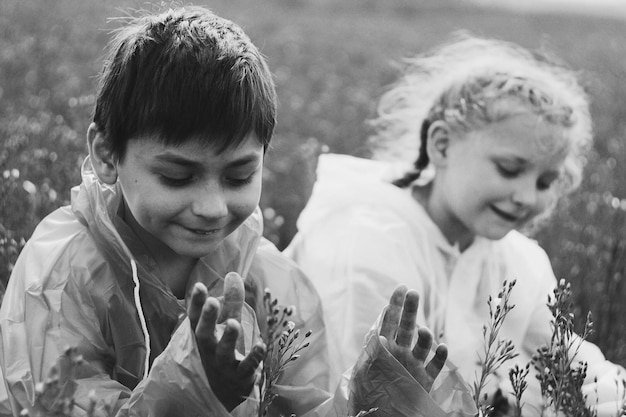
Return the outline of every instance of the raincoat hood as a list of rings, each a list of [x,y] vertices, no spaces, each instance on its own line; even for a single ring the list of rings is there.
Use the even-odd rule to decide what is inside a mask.
[[[135,256],[156,269],[156,263],[150,257],[141,243],[130,229],[118,215],[122,199],[121,190],[118,183],[111,186],[104,184],[99,181],[88,157],[83,164],[81,172],[82,178],[81,185],[72,189],[72,210],[76,216],[90,231],[106,252],[117,261],[128,264]],[[253,214],[236,230],[224,240],[222,244],[216,251],[201,258],[201,263],[212,271],[212,279],[222,278],[226,272],[235,271],[245,277],[254,256],[263,232],[262,215],[258,207]],[[150,276],[146,281],[153,285],[160,285],[150,280],[155,276]],[[156,271],[150,271],[154,275]]]

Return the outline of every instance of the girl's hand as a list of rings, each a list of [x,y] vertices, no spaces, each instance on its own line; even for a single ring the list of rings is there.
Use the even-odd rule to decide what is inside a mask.
[[[433,337],[430,331],[424,327],[418,329],[418,337],[416,345],[411,349],[412,340],[416,329],[416,319],[419,300],[419,294],[414,290],[407,290],[406,286],[400,285],[394,291],[390,299],[389,305],[385,308],[380,331],[381,342],[390,352],[409,372],[422,386],[426,391],[430,391],[433,383],[446,361],[448,352],[445,344],[438,345],[434,356],[428,364],[425,363],[433,342]]]
[[[243,308],[245,292],[242,278],[237,273],[230,273],[225,277],[224,290],[224,296],[219,298],[209,297],[207,289],[203,284],[199,283],[194,286],[188,306],[188,315],[190,319],[191,326],[195,333],[197,343],[205,372],[212,390],[221,402],[229,412],[245,400],[252,390],[255,380],[255,372],[265,354],[265,345],[261,343],[256,344],[245,358],[237,349],[242,329],[240,322]]]

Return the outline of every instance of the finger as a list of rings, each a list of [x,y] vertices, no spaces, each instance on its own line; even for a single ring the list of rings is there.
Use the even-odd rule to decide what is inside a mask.
[[[202,310],[204,304],[208,296],[208,291],[205,285],[201,283],[196,283],[193,288],[191,295],[190,300],[187,307],[187,313],[191,323],[191,327],[195,330],[199,320]]]
[[[235,272],[229,272],[224,279],[224,292],[222,313],[219,318],[219,323],[224,322],[227,318],[232,318],[238,321],[241,321],[242,312],[245,296],[245,290],[243,280],[240,275]]]
[[[75,348],[70,348],[68,347],[62,355],[58,358],[56,363],[50,371],[49,376],[58,378],[59,383],[63,384],[70,379],[72,371],[72,356],[75,355]]]
[[[434,379],[437,377],[445,364],[448,354],[448,350],[446,344],[439,344],[436,350],[433,358],[426,367],[426,370],[429,376]]]
[[[216,365],[224,367],[229,365],[235,362],[235,351],[237,339],[241,329],[241,325],[234,319],[227,319],[225,323],[225,327],[223,335],[217,345],[215,353]]]
[[[204,352],[208,351],[211,352],[215,350],[217,343],[215,332],[216,321],[219,314],[220,306],[218,300],[212,297],[208,297],[203,305],[201,313],[195,332],[199,347]]]
[[[390,299],[389,303],[385,308],[381,325],[380,335],[385,337],[388,341],[395,339],[397,329],[407,289],[405,285],[399,284],[394,290]]]
[[[389,342],[387,338],[383,336],[379,336],[379,340],[381,344],[385,347],[385,349],[389,350],[390,346],[389,347]]]
[[[399,346],[410,347],[416,327],[416,320],[419,301],[419,293],[414,290],[409,290],[406,294],[402,311],[402,314],[396,337],[396,342]]]
[[[248,377],[253,375],[261,362],[264,359],[266,350],[265,344],[259,343],[253,347],[250,353],[243,359],[239,365],[238,370],[239,376],[243,378]]]
[[[422,327],[418,331],[418,337],[417,342],[413,350],[413,356],[418,360],[424,362],[430,352],[433,340],[433,336],[429,329]]]

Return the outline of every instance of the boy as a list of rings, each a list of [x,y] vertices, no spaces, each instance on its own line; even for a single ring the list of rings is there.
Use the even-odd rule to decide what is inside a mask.
[[[98,406],[114,415],[249,416],[257,414],[258,388],[256,374],[267,349],[258,336],[265,323],[260,290],[267,287],[284,305],[295,305],[295,328],[313,331],[309,345],[275,385],[277,396],[269,415],[288,413],[320,415],[346,412],[345,398],[329,396],[325,332],[318,295],[302,273],[262,237],[262,217],[258,208],[264,155],[272,135],[275,122],[276,100],[272,77],[260,53],[238,26],[200,7],[187,7],[135,19],[116,34],[103,70],[93,120],[87,132],[89,155],[82,168],[82,185],[73,190],[71,206],[60,208],[41,222],[16,263],[0,312],[1,364],[14,416],[22,411],[50,413],[51,404],[36,397],[35,388],[70,345],[84,358],[76,369],[73,414],[85,415],[94,396]],[[423,366],[432,338],[421,333],[415,349],[411,350],[417,295],[402,290],[396,294],[380,331],[390,352],[402,362],[388,365],[409,374],[428,389],[445,362],[446,350],[440,348],[428,367]],[[356,367],[352,403],[377,405],[360,399],[370,376],[367,368]]]

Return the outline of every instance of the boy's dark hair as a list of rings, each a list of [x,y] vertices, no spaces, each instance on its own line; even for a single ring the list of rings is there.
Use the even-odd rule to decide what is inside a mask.
[[[252,132],[266,149],[272,136],[276,120],[276,96],[274,82],[264,58],[239,26],[203,8],[194,6],[172,9],[157,15],[148,15],[130,20],[129,24],[117,31],[109,46],[109,53],[101,75],[93,121],[104,135],[113,157],[120,160],[124,157],[128,140],[141,135],[156,135],[166,144],[177,145],[195,136],[211,138],[207,144],[221,151],[238,146]]]

